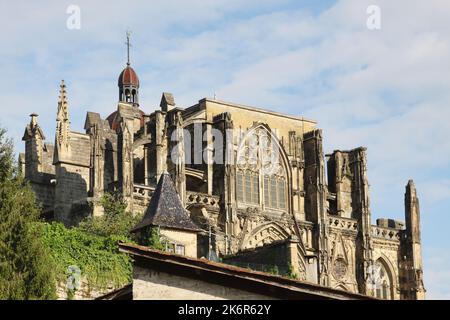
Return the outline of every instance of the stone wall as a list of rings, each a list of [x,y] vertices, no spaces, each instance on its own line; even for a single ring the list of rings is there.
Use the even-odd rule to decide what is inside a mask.
[[[69,147],[65,148],[60,146],[55,160],[56,176],[55,199],[55,219],[62,222],[66,225],[73,225],[78,223],[84,216],[88,214],[90,209],[87,203],[88,194],[90,183],[90,136],[75,132],[70,132]]]
[[[90,286],[88,281],[86,278],[82,278],[79,283],[79,287],[74,293],[72,297],[69,297],[66,283],[62,282],[58,283],[56,290],[57,300],[70,300],[68,299],[77,300],[92,300],[96,298],[104,295],[116,289],[118,289],[113,286],[109,286],[105,288],[101,289],[95,289]]]
[[[133,288],[133,300],[220,300],[224,299],[241,300],[252,300],[256,299],[261,300],[274,299],[270,297],[228,287],[209,283],[205,281],[194,280],[186,277],[177,276],[167,273],[154,271],[134,265]]]
[[[161,228],[160,231],[161,236],[163,239],[167,239],[170,243],[174,242],[175,244],[179,244],[185,246],[185,255],[191,257],[197,258],[197,233],[178,230]]]
[[[50,183],[50,179],[46,179],[49,183],[40,183],[31,181],[31,186],[36,196],[36,200],[38,204],[43,208],[44,213],[48,213],[49,211],[53,211],[54,207],[55,195],[55,185]],[[51,177],[54,178],[54,176]]]
[[[361,257],[357,256],[356,246],[357,236],[357,220],[344,219],[341,218],[336,226],[333,222],[329,230],[330,235],[328,241],[329,241],[328,245],[330,249],[329,266],[329,280],[330,287],[339,289],[354,293],[358,293],[358,288],[356,274],[357,264],[361,263]]]
[[[275,266],[280,274],[286,274],[288,271],[288,264],[291,259],[289,247],[287,241],[278,241],[278,242],[262,247],[246,250],[235,255],[223,257],[223,262],[241,267],[248,268],[258,271],[272,271]]]
[[[56,220],[60,221],[67,225],[76,224],[85,213],[85,209],[87,209],[87,200],[89,180],[89,169],[90,168],[67,164],[58,164],[56,174],[57,180],[55,190],[55,216]]]

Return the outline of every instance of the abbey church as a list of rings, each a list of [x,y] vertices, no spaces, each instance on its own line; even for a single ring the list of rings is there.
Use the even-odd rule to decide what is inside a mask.
[[[314,120],[205,97],[189,107],[179,107],[172,93],[163,93],[159,108],[148,114],[155,107],[141,105],[139,99],[140,81],[129,60],[118,79],[118,105],[105,117],[93,111],[87,112],[83,132],[71,128],[66,84],[62,81],[57,106],[54,144],[47,143],[37,115],[33,113],[24,133],[25,153],[20,154],[19,161],[26,178],[31,184],[47,218],[72,226],[88,215],[101,216],[103,212],[98,200],[106,193],[119,193],[127,203],[129,211],[136,214],[145,214],[161,175],[169,174],[180,200],[191,220],[202,232],[197,235],[198,258],[216,256],[226,263],[263,271],[265,266],[276,266],[280,272],[293,272],[301,280],[337,289],[388,299],[425,299],[421,250],[419,201],[413,180],[408,181],[405,190],[405,222],[380,218],[372,225],[367,169],[366,148],[360,147],[350,150],[336,150],[330,154],[323,153],[322,131]]]

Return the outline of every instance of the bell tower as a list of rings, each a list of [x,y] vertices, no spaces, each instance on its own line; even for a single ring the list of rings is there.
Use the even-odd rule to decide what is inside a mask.
[[[119,94],[119,102],[125,102],[130,103],[136,106],[140,105],[139,104],[139,79],[135,71],[130,65],[130,46],[131,48],[130,39],[131,34],[128,30],[127,35],[127,39],[126,43],[127,47],[127,66],[123,70],[119,76],[118,80]]]

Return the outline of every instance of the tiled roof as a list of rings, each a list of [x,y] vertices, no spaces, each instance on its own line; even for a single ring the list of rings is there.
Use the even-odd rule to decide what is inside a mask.
[[[244,290],[250,290],[254,289],[256,293],[269,296],[275,299],[325,299],[348,300],[376,300],[375,298],[368,296],[344,291],[305,281],[297,280],[234,266],[222,263],[179,255],[133,244],[123,243],[119,243],[119,250],[133,256],[134,264],[142,267],[151,268],[165,272],[202,281],[215,283],[227,287],[232,287]]]

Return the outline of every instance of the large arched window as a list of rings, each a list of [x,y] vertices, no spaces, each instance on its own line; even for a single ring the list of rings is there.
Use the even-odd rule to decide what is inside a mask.
[[[378,279],[376,279],[376,290],[375,294],[377,298],[389,300],[390,299],[392,299],[392,283],[390,274],[386,265],[381,259],[378,259],[375,264],[375,265],[377,272]]]
[[[261,205],[265,208],[284,210],[287,208],[287,180],[286,171],[282,163],[279,146],[275,139],[264,126],[259,126],[250,130],[240,144],[237,154],[236,177],[236,198],[239,203],[257,205]]]

